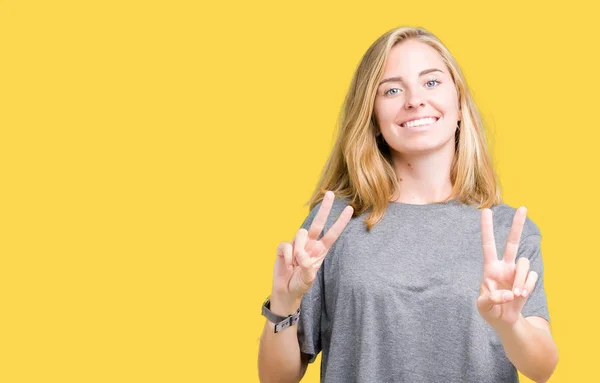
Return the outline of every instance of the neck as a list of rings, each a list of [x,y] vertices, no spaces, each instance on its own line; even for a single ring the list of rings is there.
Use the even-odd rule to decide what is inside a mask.
[[[395,195],[394,201],[398,202],[414,204],[425,204],[444,200],[451,195],[453,186],[450,177],[451,166],[454,155],[454,147],[450,146],[448,149],[440,150],[431,153],[414,155],[408,155],[396,152],[392,156],[395,171],[399,185],[399,195]]]

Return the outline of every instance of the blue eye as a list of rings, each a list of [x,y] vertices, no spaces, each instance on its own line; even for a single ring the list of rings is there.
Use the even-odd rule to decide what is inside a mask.
[[[425,84],[435,83],[440,84],[440,81],[436,80],[431,80],[429,81]],[[430,88],[434,86],[429,86]]]
[[[391,93],[389,92],[393,90],[397,90],[399,91],[399,88],[392,88],[384,92],[385,95],[390,95]],[[393,94],[398,94],[399,92],[396,93]]]

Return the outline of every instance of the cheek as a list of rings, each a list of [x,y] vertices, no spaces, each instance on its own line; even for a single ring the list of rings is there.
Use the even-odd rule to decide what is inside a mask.
[[[453,91],[449,92],[447,92],[449,93],[443,96],[445,97],[440,98],[440,107],[442,107],[446,113],[454,114],[458,115],[459,103],[457,94]]]
[[[392,123],[395,119],[396,114],[397,116],[397,110],[391,103],[379,102],[381,103],[376,103],[374,107],[374,111],[375,119],[380,127]]]
[[[458,101],[450,99],[446,99],[444,100],[437,100],[437,102],[431,102],[431,106],[439,112],[443,114],[446,119],[452,120],[453,118],[458,116]]]

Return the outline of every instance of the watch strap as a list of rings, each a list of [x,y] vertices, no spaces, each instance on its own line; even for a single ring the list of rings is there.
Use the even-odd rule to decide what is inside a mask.
[[[277,333],[295,324],[299,321],[300,308],[294,313],[286,317],[278,315],[270,311],[270,296],[265,301],[262,306],[262,315],[266,317],[269,321],[275,324],[274,332]]]

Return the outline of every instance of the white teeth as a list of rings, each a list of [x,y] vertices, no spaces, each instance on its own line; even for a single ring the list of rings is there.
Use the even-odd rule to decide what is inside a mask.
[[[435,123],[438,119],[431,117],[427,118],[424,118],[407,122],[402,124],[403,127],[414,127],[426,125]]]

